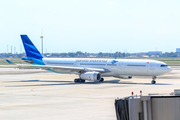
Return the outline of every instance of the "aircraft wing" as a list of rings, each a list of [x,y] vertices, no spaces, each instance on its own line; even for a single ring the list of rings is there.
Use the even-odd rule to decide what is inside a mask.
[[[69,70],[78,72],[81,71],[86,71],[84,72],[90,71],[101,72],[99,73],[111,72],[107,69],[99,68],[92,68],[78,67],[63,66],[59,66],[45,65],[38,65],[24,64],[15,64],[10,61],[6,59],[6,60],[9,64],[13,64],[19,67],[38,67],[42,69],[46,69],[44,70],[48,69],[53,70]]]
[[[77,71],[75,72],[83,71],[87,71],[85,72],[90,71],[94,71],[102,73],[109,72],[111,72],[109,70],[101,68],[92,68],[78,67],[63,66],[59,66],[45,65],[35,65],[21,64],[15,64],[19,67],[38,67],[44,69],[51,69],[56,70],[54,69],[66,70]]]

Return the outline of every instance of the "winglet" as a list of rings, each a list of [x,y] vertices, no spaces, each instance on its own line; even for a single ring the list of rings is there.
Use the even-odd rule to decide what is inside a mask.
[[[15,64],[7,59],[5,60],[10,64]]]

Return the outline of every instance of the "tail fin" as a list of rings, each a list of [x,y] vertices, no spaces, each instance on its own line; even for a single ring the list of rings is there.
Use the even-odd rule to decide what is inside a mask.
[[[43,57],[38,50],[31,41],[28,37],[27,35],[21,35],[21,37],[24,47],[27,57],[30,57],[38,59],[42,59]]]

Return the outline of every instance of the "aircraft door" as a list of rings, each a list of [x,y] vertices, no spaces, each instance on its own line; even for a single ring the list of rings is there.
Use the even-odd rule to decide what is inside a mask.
[[[118,68],[121,69],[123,69],[123,62],[119,62],[118,64]]]
[[[76,62],[74,64],[75,67],[79,67],[80,65],[80,63]]]
[[[155,63],[153,62],[151,62],[150,65],[150,70],[154,70]]]

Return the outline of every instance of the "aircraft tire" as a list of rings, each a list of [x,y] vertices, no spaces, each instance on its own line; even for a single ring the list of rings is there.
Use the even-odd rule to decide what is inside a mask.
[[[78,81],[78,79],[74,79],[74,82],[77,83]]]
[[[103,82],[104,80],[104,78],[100,78],[102,79],[98,82]]]
[[[156,84],[156,81],[154,80],[151,81],[152,84]]]
[[[85,83],[85,80],[81,79],[74,79],[74,82],[77,83]]]
[[[85,83],[85,80],[81,79],[80,78],[80,83]]]

